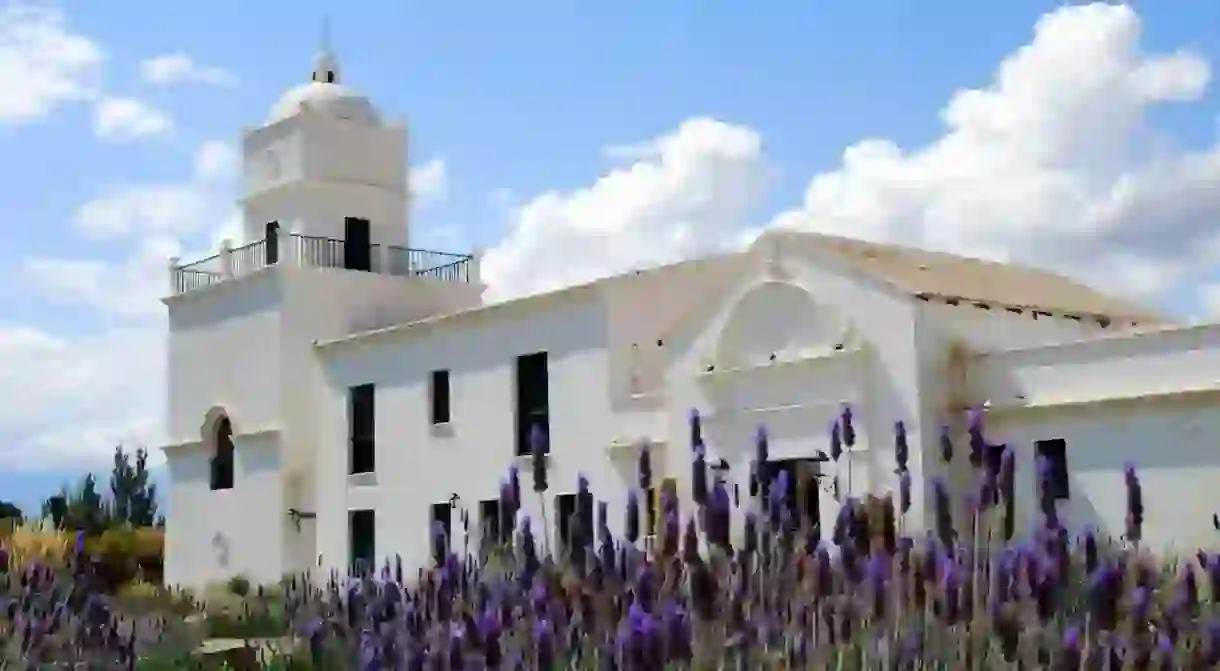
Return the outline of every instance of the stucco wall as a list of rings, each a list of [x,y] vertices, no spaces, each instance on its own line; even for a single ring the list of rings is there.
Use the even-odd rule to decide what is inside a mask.
[[[707,439],[712,457],[732,464],[727,480],[747,492],[753,437],[758,425],[765,425],[770,433],[774,458],[810,456],[829,447],[829,426],[845,401],[854,404],[858,441],[855,451],[822,470],[839,475],[841,488],[847,490],[849,469],[852,493],[882,493],[896,487],[892,424],[904,420],[910,432],[910,466],[917,489],[909,519],[918,526],[923,507],[918,495],[923,472],[920,450],[922,426],[926,423],[920,413],[914,310],[910,300],[835,265],[833,259],[795,259],[784,262],[778,276],[769,276],[761,264],[753,277],[745,277],[708,319],[693,324],[675,340],[667,373],[667,386],[672,458],[681,491],[689,495],[690,477],[686,411],[695,407],[707,414]],[[823,525],[828,529],[838,508],[828,493],[822,497]],[[734,368],[707,373],[706,364],[727,360]],[[779,349],[776,362],[769,362],[769,348]],[[801,315],[800,319],[784,319],[784,315]]]
[[[181,448],[167,461],[172,484],[168,492],[171,517],[166,521],[165,580],[167,584],[201,587],[241,573],[256,582],[274,582],[280,578],[284,570],[282,550],[286,523],[277,435],[273,433],[248,436],[234,435],[235,457],[234,488],[227,490],[211,491],[209,485],[209,452],[204,445]]]
[[[1220,511],[1220,454],[1215,437],[1220,434],[1220,408],[1213,398],[1192,401],[1154,400],[1084,406],[1066,410],[1030,410],[991,415],[987,423],[989,440],[1009,445],[1017,454],[1018,491],[1021,495],[1018,517],[1021,530],[1031,529],[1038,516],[1035,480],[1035,441],[1058,438],[1066,440],[1070,485],[1070,499],[1059,504],[1059,510],[1070,531],[1079,533],[1089,526],[1117,539],[1125,533],[1126,495],[1123,472],[1125,462],[1135,463],[1142,487],[1145,508],[1144,543],[1153,550],[1191,553],[1200,548],[1216,549],[1220,535],[1212,526],[1212,513]]]
[[[237,433],[257,431],[276,426],[280,420],[281,327],[282,287],[275,273],[259,273],[228,285],[218,285],[197,293],[174,298],[169,302],[168,379],[168,434],[171,443],[198,440],[205,413],[216,404],[226,409]]]
[[[1135,463],[1142,479],[1147,516],[1143,534],[1150,548],[1184,550],[1214,546],[1220,534],[1212,528],[1211,513],[1220,510],[1220,491],[1214,486],[1220,476],[1220,451],[1214,440],[1220,428],[1220,407],[1216,402],[1216,371],[1220,369],[1220,326],[1203,325],[993,353],[972,359],[968,373],[969,393],[977,403],[988,402],[987,423],[989,441],[1006,443],[1016,448],[1022,490],[1030,495],[1020,510],[1026,527],[1035,516],[1033,446],[1035,440],[1065,438],[1072,485],[1071,500],[1061,505],[1064,515],[1076,532],[1091,524],[1116,537],[1123,533],[1126,509],[1123,463]]]
[[[551,449],[548,515],[553,494],[574,491],[578,474],[584,472],[602,499],[614,495],[606,449],[612,433],[606,384],[605,315],[601,301],[565,302],[493,320],[475,316],[459,326],[423,326],[418,334],[340,346],[324,355],[325,393],[318,408],[319,434],[316,474],[318,490],[317,538],[325,569],[343,569],[348,563],[348,510],[376,509],[376,552],[380,557],[400,554],[409,567],[428,562],[430,506],[457,493],[477,526],[477,503],[495,497],[511,463],[521,464],[523,489],[531,487],[528,460],[514,458],[515,356],[543,350],[548,352]],[[350,486],[347,474],[347,390],[352,384],[376,383],[376,483],[372,486]],[[452,423],[443,431],[434,430],[430,423],[428,386],[432,370],[450,369]],[[540,538],[543,532],[538,500],[527,494],[524,505]],[[455,543],[464,542],[454,513]]]

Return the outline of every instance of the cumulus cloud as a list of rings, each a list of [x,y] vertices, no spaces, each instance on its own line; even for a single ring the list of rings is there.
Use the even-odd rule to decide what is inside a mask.
[[[202,144],[193,158],[193,172],[188,180],[157,183],[140,183],[105,186],[95,196],[76,209],[72,222],[76,230],[91,239],[111,239],[130,235],[134,233],[181,234],[193,232],[208,226],[216,225],[218,218],[228,216],[229,182],[236,172],[238,164],[236,151],[228,142],[210,141]]]
[[[86,463],[102,464],[116,444],[155,444],[162,440],[165,344],[162,330],[146,327],[123,327],[96,335],[67,338],[29,327],[0,325],[0,428],[0,462],[7,471],[34,470]],[[160,460],[159,450],[152,458]]]
[[[220,86],[232,86],[236,84],[236,79],[233,74],[222,68],[199,64],[183,51],[151,57],[141,62],[139,66],[140,77],[146,83],[157,86],[169,86],[187,83],[196,83]]]
[[[61,12],[49,6],[7,2],[0,10],[0,89],[5,92],[0,98],[0,123],[20,123],[43,117],[63,103],[91,100],[99,90],[104,55],[99,46],[92,40],[69,29]]]
[[[413,198],[414,204],[418,205],[430,202],[436,202],[444,200],[448,194],[448,178],[447,165],[444,157],[436,157],[421,165],[410,169],[408,180],[408,189]]]
[[[127,141],[168,133],[173,128],[173,120],[168,114],[138,99],[125,97],[104,97],[97,102],[94,108],[94,131],[101,139]]]
[[[1031,41],[1001,62],[990,84],[957,92],[942,109],[943,134],[924,146],[907,150],[886,139],[864,139],[845,149],[837,169],[811,177],[800,205],[775,217],[768,225],[827,232],[1048,267],[1113,290],[1149,296],[1192,278],[1220,258],[1214,223],[1220,212],[1220,144],[1186,150],[1167,145],[1147,121],[1155,106],[1199,100],[1209,81],[1210,64],[1188,51],[1152,55],[1140,50],[1140,19],[1130,7],[1096,4],[1060,8],[1037,21]],[[501,297],[577,282],[741,242],[745,215],[768,171],[757,133],[746,127],[698,118],[651,142],[611,146],[605,153],[629,161],[584,190],[541,194],[515,211],[507,237],[487,253],[485,268]]]
[[[666,263],[726,246],[737,239],[747,214],[769,182],[771,173],[763,158],[761,137],[753,130],[702,117],[683,122],[676,130],[632,149],[640,160],[610,172],[590,186],[569,193],[549,192],[537,196],[512,213],[511,230],[500,244],[487,250],[482,267],[492,287],[490,298],[504,298],[586,281],[636,267]]]

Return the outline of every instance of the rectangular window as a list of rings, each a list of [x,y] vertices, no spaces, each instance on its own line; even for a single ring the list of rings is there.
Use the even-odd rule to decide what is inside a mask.
[[[434,425],[450,423],[450,376],[448,370],[437,370],[432,373],[430,389],[431,401],[431,420]]]
[[[1055,500],[1066,500],[1070,498],[1070,493],[1066,447],[1066,440],[1059,438],[1054,439],[1042,440],[1035,442],[1036,454],[1048,461],[1050,486]]]
[[[432,504],[430,511],[429,539],[431,539],[438,522],[445,535],[447,548],[452,548],[452,506],[450,502]]]
[[[370,383],[349,388],[349,473],[354,474],[373,473],[375,466],[375,386]]]
[[[531,450],[530,437],[534,427],[540,429],[546,441],[545,451],[549,454],[549,417],[548,364],[546,351],[516,357],[516,455],[529,454]]]
[[[354,576],[373,569],[375,560],[375,515],[373,510],[351,510],[349,514],[349,551],[351,559],[351,570]]]
[[[483,547],[500,543],[504,541],[500,535],[500,501],[496,499],[480,501],[479,506],[480,540]]]
[[[554,504],[555,508],[556,521],[557,545],[562,548],[567,546],[571,529],[571,519],[575,513],[576,495],[570,493],[556,495]]]

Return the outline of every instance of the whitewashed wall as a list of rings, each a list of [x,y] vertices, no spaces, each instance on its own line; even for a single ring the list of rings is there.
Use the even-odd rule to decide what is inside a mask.
[[[1220,409],[1216,371],[1220,369],[1220,326],[1209,325],[1148,332],[1121,338],[1110,338],[986,354],[973,361],[969,373],[970,393],[977,399],[990,401],[987,423],[989,441],[1010,444],[1018,456],[1019,488],[1029,495],[1020,511],[1025,528],[1035,521],[1034,441],[1057,438],[1066,439],[1072,498],[1059,507],[1075,532],[1091,525],[1114,537],[1123,535],[1127,496],[1122,471],[1127,461],[1136,464],[1143,487],[1146,512],[1144,535],[1146,545],[1157,550],[1191,552],[1200,547],[1216,548],[1220,535],[1212,526],[1211,515],[1220,509],[1220,448],[1214,439],[1220,429]]]
[[[514,383],[516,356],[544,350],[548,352],[551,452],[547,514],[554,494],[575,491],[578,473],[587,474],[594,492],[602,498],[614,497],[611,466],[605,448],[612,433],[607,393],[604,307],[598,300],[560,302],[512,315],[489,313],[421,327],[411,335],[337,346],[325,355],[325,396],[318,407],[317,538],[325,569],[341,570],[348,565],[348,510],[375,509],[377,556],[401,555],[409,567],[428,563],[430,506],[457,492],[477,527],[477,502],[498,496],[499,484],[514,462],[521,466],[522,487],[529,493],[531,482],[528,459],[515,458]],[[357,486],[347,474],[347,390],[351,385],[376,383],[376,472],[372,486]],[[432,370],[450,369],[452,422],[442,431],[430,424],[429,383]],[[524,503],[539,539],[544,531],[537,497],[527,493]],[[454,513],[455,543],[464,542]],[[622,501],[611,501],[611,510],[622,510]]]

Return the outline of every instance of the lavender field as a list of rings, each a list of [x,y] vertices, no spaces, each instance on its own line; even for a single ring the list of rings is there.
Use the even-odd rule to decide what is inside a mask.
[[[395,559],[355,577],[333,577],[321,588],[299,575],[270,586],[234,585],[223,616],[205,600],[162,590],[137,604],[96,589],[96,565],[80,543],[63,566],[43,566],[0,555],[0,645],[10,668],[54,668],[55,662],[99,669],[223,668],[191,652],[201,638],[187,632],[193,614],[210,623],[212,637],[277,639],[257,652],[253,643],[230,654],[227,668],[475,671],[482,669],[613,669],[646,671],[668,669],[1214,669],[1220,662],[1220,555],[1157,558],[1139,548],[1145,506],[1136,469],[1126,470],[1127,522],[1122,541],[1102,540],[1087,530],[1066,530],[1057,518],[1046,472],[1039,472],[1041,519],[1032,533],[1017,534],[1013,451],[991,464],[981,413],[971,415],[967,440],[956,446],[947,433],[928,462],[967,460],[977,483],[970,491],[952,492],[940,481],[933,482],[931,531],[914,539],[901,533],[912,496],[904,428],[895,424],[899,490],[884,497],[845,498],[833,528],[819,529],[814,501],[790,500],[786,473],[770,474],[766,433],[758,431],[749,496],[735,497],[708,472],[698,415],[692,415],[690,456],[694,509],[683,510],[674,491],[662,492],[655,540],[645,552],[646,518],[640,493],[629,496],[623,529],[608,528],[608,512],[581,477],[577,508],[557,549],[542,539],[553,521],[519,517],[524,496],[544,496],[550,485],[539,438],[531,474],[507,473],[499,494],[502,525],[489,540],[494,549],[479,556],[435,534],[432,567],[407,567]],[[835,460],[856,443],[851,411],[843,409],[827,452]],[[644,448],[637,467],[638,493],[654,487],[650,457]],[[965,501],[971,519],[954,521],[950,512]]]

